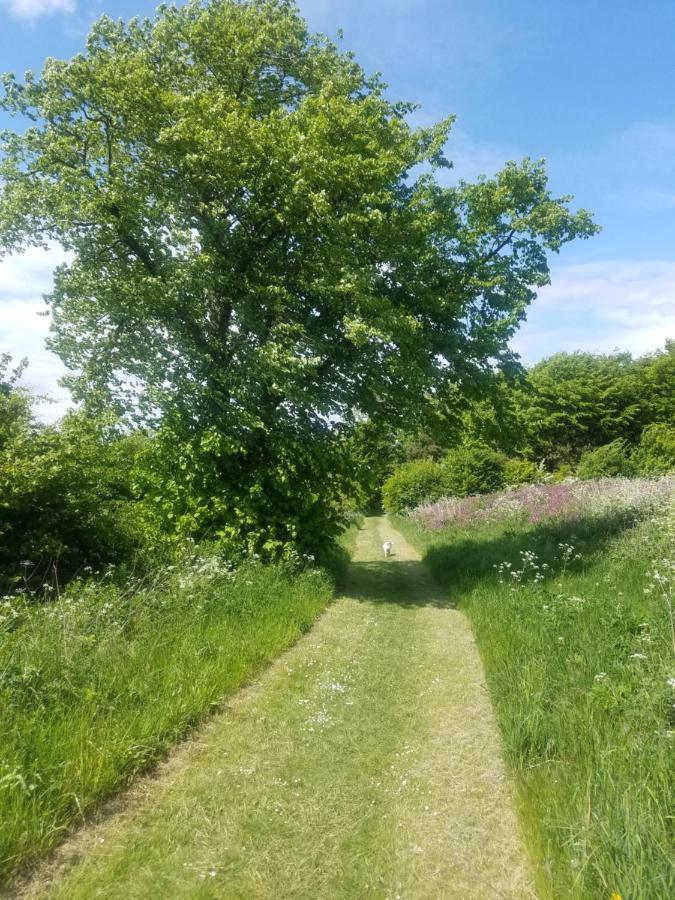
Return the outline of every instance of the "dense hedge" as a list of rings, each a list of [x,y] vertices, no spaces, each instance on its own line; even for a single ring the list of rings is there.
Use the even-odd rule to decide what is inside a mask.
[[[465,496],[498,490],[505,485],[505,457],[501,454],[486,446],[478,445],[467,445],[449,451],[444,462],[448,486],[452,495]]]
[[[655,423],[644,429],[640,444],[635,455],[635,461],[640,471],[645,474],[662,474],[675,470],[675,429],[663,423]]]
[[[447,469],[441,464],[430,460],[417,460],[399,465],[385,482],[382,489],[383,504],[386,512],[394,514],[419,505],[425,502],[432,502],[450,493],[450,487]]]
[[[582,455],[576,470],[577,477],[585,480],[594,478],[633,475],[636,471],[636,466],[624,441],[617,440],[610,443],[588,451]]]

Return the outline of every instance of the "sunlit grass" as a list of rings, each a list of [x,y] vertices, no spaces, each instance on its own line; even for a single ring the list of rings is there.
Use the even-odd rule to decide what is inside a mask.
[[[673,871],[669,855],[668,805],[672,792],[674,665],[669,607],[673,586],[673,515],[665,508],[636,521],[636,506],[618,504],[599,513],[589,505],[583,514],[538,524],[508,519],[472,521],[431,531],[407,518],[400,523],[408,538],[424,551],[426,560],[449,594],[470,617],[479,644],[508,759],[517,775],[522,814],[538,869],[541,894],[557,898],[604,898],[615,892],[632,900],[673,896]]]
[[[162,570],[155,578],[122,588],[106,579],[73,584],[60,598],[40,605],[16,597],[1,604],[0,609],[0,884],[21,864],[31,861],[58,842],[72,824],[161,756],[231,692],[307,630],[332,595],[330,581],[323,572],[248,564],[233,574],[212,558]]]
[[[359,534],[353,562],[346,573],[345,595],[332,604],[309,633],[263,674],[254,686],[237,694],[194,742],[189,742],[110,816],[68,841],[52,867],[40,871],[24,896],[84,900],[101,895],[110,900],[164,900],[168,898],[344,898],[531,897],[529,876],[476,650],[465,618],[444,604],[441,591],[410,546],[382,520],[369,519]],[[382,540],[394,540],[394,556],[384,559]]]

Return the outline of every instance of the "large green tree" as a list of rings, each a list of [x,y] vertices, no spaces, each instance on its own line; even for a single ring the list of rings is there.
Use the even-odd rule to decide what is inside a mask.
[[[153,20],[97,21],[81,54],[68,61],[49,59],[40,75],[4,76],[3,108],[29,122],[27,128],[1,137],[0,247],[10,250],[54,240],[71,252],[73,261],[59,268],[50,301],[54,320],[52,345],[75,374],[70,383],[78,399],[114,405],[164,433],[171,455],[167,515],[273,551],[288,541],[310,541],[330,529],[331,502],[349,476],[344,439],[364,417],[394,426],[444,414],[442,398],[477,383],[491,366],[508,362],[507,342],[548,273],[546,252],[596,230],[587,212],[570,212],[568,196],[557,200],[549,194],[543,163],[510,163],[493,179],[444,188],[436,177],[452,120],[417,130],[407,122],[412,106],[390,101],[379,78],[367,76],[353,58],[322,36],[312,35],[290,0],[192,0],[182,7],[162,6]]]

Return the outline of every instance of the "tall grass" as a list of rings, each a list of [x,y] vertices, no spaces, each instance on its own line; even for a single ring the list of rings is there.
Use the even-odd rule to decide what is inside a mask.
[[[475,510],[495,509],[494,514],[454,515],[448,500],[444,510],[422,510],[400,521],[401,530],[422,550],[435,575],[471,619],[484,662],[508,760],[516,773],[523,819],[538,869],[541,894],[554,898],[608,898],[615,894],[634,900],[652,900],[673,895],[668,806],[672,794],[675,676],[672,636],[672,597],[675,584],[674,513],[667,499],[672,496],[672,482],[640,486],[620,481],[587,487],[585,505],[579,490],[570,492],[572,511],[561,502],[554,515],[530,515],[531,509],[543,509],[545,497],[505,512],[505,497],[475,504]]]
[[[329,600],[332,585],[321,571],[247,564],[233,573],[214,557],[195,558],[183,565],[167,568],[145,582],[120,587],[111,575],[74,583],[60,597],[40,604],[22,594],[3,599],[0,610],[0,885],[22,864],[29,863],[55,844],[75,821],[153,762],[231,692],[306,630]]]

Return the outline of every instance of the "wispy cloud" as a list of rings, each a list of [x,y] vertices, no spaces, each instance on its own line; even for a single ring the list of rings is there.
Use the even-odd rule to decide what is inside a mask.
[[[452,129],[448,143],[445,149],[446,155],[453,162],[453,167],[445,177],[449,177],[453,182],[460,178],[471,182],[481,175],[492,176],[502,169],[507,161],[521,159],[523,155],[513,147],[496,143],[477,140],[465,131],[461,125],[457,125]]]
[[[615,143],[608,173],[610,177],[610,190],[616,193],[617,198],[632,208],[645,211],[661,211],[675,208],[675,122],[641,122],[633,123],[620,132]]]
[[[7,9],[10,14],[17,18],[24,19],[35,19],[45,15],[56,13],[71,13],[75,11],[76,7],[76,0],[0,0],[0,4]]]
[[[61,415],[70,404],[68,393],[58,386],[58,379],[67,372],[60,359],[46,349],[45,342],[49,329],[49,318],[42,295],[51,289],[53,269],[65,258],[63,252],[55,248],[48,251],[31,248],[23,254],[8,257],[0,261],[0,353],[9,352],[15,361],[25,358],[29,359],[29,365],[21,381],[38,394],[50,396],[56,402],[43,405],[40,410],[41,417],[46,421],[53,421]]]
[[[525,154],[514,145],[478,139],[467,130],[461,121],[455,121],[451,128],[448,140],[444,148],[445,157],[452,162],[452,168],[448,170],[440,170],[435,174],[442,183],[455,185],[460,178],[472,182],[482,175],[490,177],[503,169],[508,160],[521,160]],[[442,113],[435,114],[427,110],[419,110],[413,112],[409,118],[410,124],[416,127],[430,127],[442,119]]]
[[[593,352],[611,352],[618,349],[640,355],[662,347],[666,338],[675,338],[675,262],[658,260],[647,261],[609,260],[560,267],[552,271],[552,284],[542,289],[529,313],[527,322],[513,340],[512,345],[528,364],[559,351],[587,350]]]
[[[675,208],[675,120],[633,122],[620,129],[595,140],[591,138],[583,155],[564,151],[557,155],[556,162],[560,174],[564,172],[568,180],[577,185],[577,193],[589,198],[588,203],[599,202],[604,208],[625,217],[633,214],[668,213]]]

